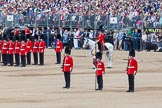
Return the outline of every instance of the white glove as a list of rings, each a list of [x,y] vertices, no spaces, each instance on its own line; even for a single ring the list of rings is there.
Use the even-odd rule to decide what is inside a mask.
[[[72,68],[70,68],[70,72],[72,72]]]

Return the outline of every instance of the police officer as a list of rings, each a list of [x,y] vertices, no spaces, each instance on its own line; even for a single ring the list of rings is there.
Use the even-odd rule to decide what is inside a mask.
[[[61,54],[63,46],[61,39],[61,37],[58,33],[57,37],[56,46],[55,52],[56,50],[56,56],[57,62],[54,64],[60,64],[61,62]]]
[[[44,50],[46,45],[43,39],[44,39],[44,35],[41,35],[39,45],[39,59],[40,65],[44,65]]]
[[[68,47],[66,47],[65,50],[65,55],[63,61],[62,73],[63,72],[64,72],[65,84],[66,85],[62,88],[66,88],[69,89],[70,87],[70,82],[71,78],[70,80],[70,75],[73,69],[73,60],[71,56],[70,55],[71,50],[70,52],[71,49]]]
[[[104,72],[105,74],[105,67],[103,62],[101,61],[102,57],[102,53],[101,52],[97,52],[96,55],[97,62],[96,65],[96,74],[97,78],[98,88],[95,90],[102,90],[103,88],[103,77],[102,76]]]
[[[134,59],[135,55],[135,50],[133,49],[132,48],[129,52],[129,56],[128,65],[126,70],[128,77],[129,88],[128,91],[125,92],[134,92],[134,76],[136,75],[138,68],[138,64],[135,58]]]

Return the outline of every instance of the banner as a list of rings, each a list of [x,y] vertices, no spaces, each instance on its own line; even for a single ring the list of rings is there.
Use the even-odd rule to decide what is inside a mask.
[[[144,32],[151,33],[162,32],[162,28],[148,28],[143,30],[146,31]]]
[[[7,15],[7,21],[13,21],[13,15]]]
[[[110,17],[110,24],[117,24],[117,17]]]

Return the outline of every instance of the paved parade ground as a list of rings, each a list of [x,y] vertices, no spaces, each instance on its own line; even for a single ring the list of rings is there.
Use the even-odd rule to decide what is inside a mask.
[[[138,61],[139,65],[139,70],[136,76],[135,81],[135,93],[130,93],[124,92],[128,89],[128,85],[127,76],[125,70],[127,65],[128,51],[114,51],[113,56],[113,69],[106,69],[106,74],[102,77],[104,77],[104,86],[103,91],[95,91],[95,76],[94,71],[92,68],[92,59],[89,50],[72,50],[72,55],[74,62],[74,67],[71,78],[71,89],[63,89],[64,83],[64,77],[60,67],[62,65],[55,64],[56,58],[55,53],[53,49],[45,49],[45,66],[38,66],[32,65],[24,67],[10,67],[0,66],[0,108],[162,108],[162,53],[156,52],[146,52],[144,51],[136,53],[136,57]],[[103,60],[106,67],[107,65],[106,55],[104,55]]]

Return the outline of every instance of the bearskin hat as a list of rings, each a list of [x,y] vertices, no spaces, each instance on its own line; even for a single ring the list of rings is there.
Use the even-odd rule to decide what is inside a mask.
[[[36,35],[35,34],[34,39],[37,39],[38,41],[38,35]]]
[[[28,33],[26,36],[27,39],[30,39],[30,35]]]
[[[65,53],[70,55],[71,54],[71,50],[70,47],[67,46],[65,49]]]
[[[61,35],[59,33],[56,38],[61,40]]]
[[[44,35],[42,34],[41,33],[40,39],[44,39]]]
[[[135,57],[135,48],[134,50],[133,48],[129,50],[129,56]]]
[[[24,41],[25,41],[25,36],[23,35],[21,35],[21,40]]]
[[[10,35],[9,40],[13,40],[13,37],[11,36]]]
[[[103,30],[104,32],[103,25],[101,25],[98,27],[98,31],[103,32]]]
[[[96,56],[96,59],[100,59],[101,61],[102,57],[102,53],[101,52],[97,52],[95,56]]]
[[[19,36],[16,36],[16,40],[19,40]]]

